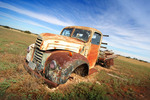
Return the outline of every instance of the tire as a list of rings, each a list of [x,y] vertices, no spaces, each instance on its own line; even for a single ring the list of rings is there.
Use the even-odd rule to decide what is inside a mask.
[[[88,74],[88,70],[85,65],[82,65],[78,67],[72,72],[83,77],[87,76]]]

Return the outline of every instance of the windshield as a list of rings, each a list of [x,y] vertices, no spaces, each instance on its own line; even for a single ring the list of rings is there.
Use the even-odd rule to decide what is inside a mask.
[[[83,41],[87,42],[91,34],[91,32],[87,30],[79,29],[75,29],[75,30],[72,36],[73,37],[77,38]]]
[[[69,29],[64,29],[62,33],[61,34],[61,35],[70,37],[71,34],[73,29],[71,28],[67,28]]]

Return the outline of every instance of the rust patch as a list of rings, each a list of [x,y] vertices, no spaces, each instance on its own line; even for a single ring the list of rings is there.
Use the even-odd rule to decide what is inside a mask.
[[[45,36],[55,36],[55,34],[47,33],[43,33],[40,35]]]
[[[93,67],[94,67],[95,64],[98,56],[99,45],[97,45],[91,44],[91,46],[90,50],[88,54],[88,57],[87,58],[89,62],[90,68]]]
[[[87,66],[87,68],[89,68],[88,64],[88,60],[83,56],[78,53],[73,53],[72,56],[70,56],[68,51],[53,51],[51,54],[51,55],[47,60],[45,64],[45,69],[44,67],[46,77],[48,77],[48,79],[58,84],[62,84],[66,82],[68,79],[70,75],[78,66],[86,64]],[[53,70],[49,67],[49,63],[54,60],[55,62],[56,60],[57,66],[55,70]],[[88,71],[89,71],[88,69],[87,73],[88,75]]]
[[[92,73],[98,72],[95,68],[91,68],[89,71],[89,75],[94,74]]]
[[[59,41],[54,41],[55,43],[59,43]]]
[[[88,60],[83,56],[82,56],[78,53],[73,53],[72,57],[71,55],[70,57],[68,53],[70,52],[66,51],[62,51],[64,50],[60,51],[56,51],[52,52],[51,56],[48,58],[45,64],[46,67],[48,63],[49,64],[52,60],[56,60],[60,66],[61,65],[63,68],[64,66],[67,62],[73,62],[74,60],[78,60],[79,59],[85,61],[87,64],[88,62]]]
[[[39,78],[43,79],[48,86],[51,87],[51,86],[56,87],[58,86],[58,84],[51,81],[45,78],[34,71],[28,66],[25,60],[24,61],[24,67],[29,73],[37,78]]]
[[[83,44],[84,42],[78,39],[71,37],[64,36],[50,33],[41,33],[43,34],[39,34],[44,38],[46,38],[43,40],[47,40],[54,39],[56,40],[56,38],[59,43],[59,40],[70,42],[73,43],[71,42],[79,44]],[[55,42],[56,44],[56,41]]]
[[[46,51],[45,53],[51,52],[51,55],[48,57],[44,58],[44,61],[46,58],[46,61],[42,62],[43,66],[42,69],[45,69],[43,70],[42,70],[47,79],[59,84],[62,83],[64,83],[64,79],[67,79],[68,77],[75,68],[79,66],[84,66],[82,67],[88,68],[88,70],[87,74],[92,74],[98,71],[95,69],[91,69],[92,68],[93,68],[97,60],[100,46],[101,43],[99,45],[91,44],[91,40],[94,33],[94,32],[98,32],[102,37],[102,33],[98,30],[93,28],[76,26],[71,26],[69,27],[65,27],[68,28],[72,27],[74,29],[72,30],[79,29],[88,30],[92,33],[90,34],[88,34],[88,41],[86,42],[82,40],[79,39],[81,38],[73,37],[72,36],[74,31],[72,31],[72,35],[68,36],[59,35],[50,33],[44,33],[40,34],[41,40],[39,39],[35,42],[37,42],[37,47],[40,48],[41,51]],[[54,62],[52,62],[52,61],[56,62],[50,66],[49,64]],[[40,42],[38,40],[43,41],[39,43]],[[37,66],[38,69],[38,63],[36,66]],[[89,64],[90,66],[90,68],[89,69]],[[90,73],[89,71],[91,68]],[[52,66],[56,65],[55,66],[55,67]],[[58,50],[53,50],[56,49]],[[101,40],[99,41],[101,42]],[[73,52],[70,52],[71,51]],[[40,56],[40,53],[39,54]],[[53,69],[54,68],[56,69]]]
[[[64,28],[73,28],[82,29],[95,31],[101,33],[100,31],[94,28],[81,26],[69,26]]]
[[[106,61],[107,66],[113,66],[114,64],[114,63],[113,59],[110,59]]]

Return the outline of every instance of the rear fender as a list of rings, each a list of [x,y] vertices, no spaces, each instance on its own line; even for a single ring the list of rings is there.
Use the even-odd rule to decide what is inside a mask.
[[[83,56],[81,54],[68,51],[53,51],[49,57],[48,58],[45,64],[45,68],[44,71],[47,78],[52,81],[58,84],[62,84],[66,82],[68,79],[71,73],[79,66],[84,64],[84,65],[88,66],[88,70],[89,68],[88,60]],[[54,70],[50,69],[49,66],[49,65],[52,60],[55,60],[57,64],[57,68]]]

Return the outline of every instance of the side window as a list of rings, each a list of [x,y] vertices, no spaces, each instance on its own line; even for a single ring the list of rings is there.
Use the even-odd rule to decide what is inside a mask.
[[[99,45],[100,44],[100,40],[101,36],[99,33],[95,32],[92,37],[92,39],[91,43],[94,44]]]
[[[68,38],[71,34],[73,29],[69,28],[71,29],[64,29],[61,35],[66,36],[68,36]]]

